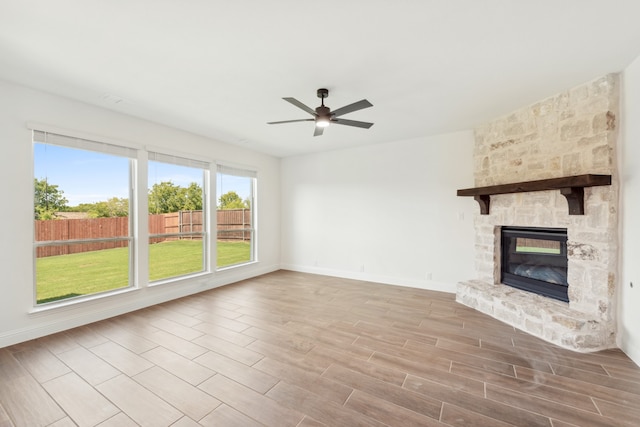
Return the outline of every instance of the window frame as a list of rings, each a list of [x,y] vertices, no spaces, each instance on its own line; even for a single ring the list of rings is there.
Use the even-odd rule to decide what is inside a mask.
[[[128,228],[127,236],[63,240],[48,240],[40,241],[36,240],[35,227],[32,227],[33,233],[33,273],[32,302],[33,308],[37,310],[51,307],[64,306],[98,298],[108,295],[117,294],[136,288],[137,284],[136,241],[136,223],[135,223],[137,199],[134,185],[138,163],[138,148],[130,147],[92,136],[38,126],[31,128],[32,134],[32,150],[38,144],[42,144],[95,153],[120,157],[128,160]],[[99,292],[40,303],[38,301],[37,254],[39,248],[58,246],[112,242],[120,241],[127,241],[128,258],[127,267],[128,271],[127,286]],[[32,155],[32,166],[36,156]],[[33,170],[32,177],[37,179]]]
[[[215,224],[216,228],[215,238],[216,242],[216,248],[215,271],[223,271],[253,264],[258,262],[257,249],[258,238],[257,215],[258,206],[257,205],[257,191],[258,173],[256,168],[219,161],[216,164],[216,192],[215,196],[216,206],[216,219],[217,217],[217,203],[221,195],[217,193],[219,174],[250,178],[250,228],[243,228],[235,231],[249,232],[250,238],[250,258],[248,261],[222,266],[217,266],[217,255],[218,249],[217,245],[219,233],[218,224]]]
[[[211,274],[211,255],[213,251],[211,241],[211,224],[210,194],[212,170],[215,163],[206,159],[198,160],[187,154],[174,152],[161,148],[153,147],[145,147],[147,158],[145,162],[146,176],[146,190],[148,191],[150,182],[148,170],[151,162],[156,162],[175,165],[201,168],[202,172],[202,224],[203,230],[199,232],[190,232],[150,234],[147,222],[146,229],[146,263],[146,283],[150,286],[157,286],[204,275]],[[202,267],[200,271],[155,280],[151,280],[151,258],[149,254],[150,240],[155,237],[181,237],[184,236],[198,236],[202,238],[203,246]],[[146,219],[151,214],[147,203],[145,203],[147,212]]]

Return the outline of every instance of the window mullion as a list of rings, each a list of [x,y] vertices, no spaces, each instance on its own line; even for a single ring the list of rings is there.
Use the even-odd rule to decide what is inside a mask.
[[[147,287],[149,283],[149,253],[148,244],[149,238],[148,197],[148,151],[141,150],[138,154],[138,160],[133,179],[132,192],[135,196],[135,203],[133,216],[134,220],[134,233],[136,242],[133,261],[136,268],[135,285],[139,288]]]

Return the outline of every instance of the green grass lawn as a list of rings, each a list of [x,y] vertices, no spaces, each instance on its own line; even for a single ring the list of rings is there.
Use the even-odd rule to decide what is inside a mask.
[[[36,290],[38,304],[128,287],[129,255],[128,247],[41,258],[37,259],[36,266],[37,285]],[[149,247],[150,271],[150,281],[154,281],[202,271],[202,241],[181,240],[154,244]],[[250,261],[250,244],[246,242],[217,242],[217,267],[222,267]]]
[[[517,253],[538,253],[551,254],[555,254],[559,255],[560,253],[560,249],[558,248],[552,248],[530,247],[517,247],[516,250]]]

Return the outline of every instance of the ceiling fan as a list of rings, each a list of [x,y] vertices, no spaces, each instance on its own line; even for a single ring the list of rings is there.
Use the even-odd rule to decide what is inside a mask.
[[[315,125],[314,136],[319,136],[323,134],[324,129],[332,123],[363,128],[367,129],[371,127],[373,123],[337,118],[345,114],[373,106],[370,102],[365,99],[359,101],[340,108],[332,112],[329,107],[324,105],[324,99],[328,97],[329,92],[328,89],[322,88],[317,90],[317,95],[321,100],[321,105],[314,110],[294,98],[288,97],[282,98],[286,101],[314,116],[314,118],[269,122],[266,124],[277,124],[308,121],[315,121]]]

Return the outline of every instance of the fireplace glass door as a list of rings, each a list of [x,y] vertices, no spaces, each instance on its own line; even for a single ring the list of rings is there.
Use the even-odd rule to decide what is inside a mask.
[[[560,300],[568,302],[567,263],[567,234],[566,229],[502,227],[501,232],[501,282],[510,286]]]

